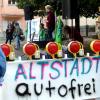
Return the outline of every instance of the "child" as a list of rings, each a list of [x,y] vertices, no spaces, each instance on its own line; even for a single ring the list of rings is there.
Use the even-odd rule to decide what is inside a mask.
[[[44,26],[44,24],[42,23],[40,23],[40,27],[39,36],[39,40],[41,41],[45,41],[46,37]]]

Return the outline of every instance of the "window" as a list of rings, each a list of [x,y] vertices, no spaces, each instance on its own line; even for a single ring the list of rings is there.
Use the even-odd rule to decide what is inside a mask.
[[[8,0],[8,4],[11,4],[11,0]]]
[[[0,6],[3,6],[3,0],[0,0]]]
[[[15,0],[8,0],[8,4],[11,5],[12,5],[16,4]]]

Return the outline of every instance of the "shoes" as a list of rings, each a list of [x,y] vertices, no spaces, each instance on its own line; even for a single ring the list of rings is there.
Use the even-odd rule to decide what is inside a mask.
[[[18,50],[20,49],[20,47],[16,47],[15,45],[15,49]]]

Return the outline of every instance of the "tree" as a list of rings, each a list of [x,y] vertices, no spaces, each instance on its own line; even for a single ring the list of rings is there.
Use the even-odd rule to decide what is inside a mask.
[[[63,0],[14,0],[18,3],[17,4],[18,7],[23,9],[26,4],[28,4],[32,5],[34,9],[33,8],[33,12],[35,10],[39,10],[44,9],[44,6],[48,4],[52,5],[55,11],[56,10],[60,10],[62,7],[61,1]]]
[[[80,15],[86,17],[96,17],[98,13],[98,8],[100,5],[100,0],[77,0],[79,1],[79,5]],[[43,8],[46,4],[50,4],[54,6],[53,7],[54,9],[59,11],[62,6],[61,7],[62,3],[61,5],[62,1],[63,0],[16,0],[17,4],[17,5],[19,8],[23,8],[26,4],[31,4],[34,8],[35,9],[39,9]]]
[[[94,17],[92,18],[97,17],[99,9],[100,4],[100,0],[80,0],[80,6],[79,4],[80,10],[80,15],[86,17],[86,18],[90,17]]]
[[[100,0],[83,0],[81,1],[80,2],[80,15],[86,17],[86,36],[88,36],[88,31],[87,18],[92,17],[93,18],[97,17],[99,13],[97,12],[99,12]]]
[[[77,30],[80,31],[80,29],[79,26],[80,28],[79,21],[80,20],[79,17],[82,16],[83,16],[87,18],[89,17],[93,17],[93,18],[97,16],[98,14],[98,9],[100,5],[100,0],[78,0],[78,7],[76,8],[78,8],[76,12],[77,14],[76,19],[75,17],[75,22],[76,24],[75,25]],[[63,7],[61,6],[62,4],[62,0],[16,0],[18,7],[22,8],[27,4],[31,4],[33,6],[33,10],[38,10],[36,9],[40,10],[38,9],[44,9],[44,6],[47,4],[51,4],[53,7],[55,11],[56,9],[56,11],[59,15],[59,11],[62,9],[59,9]]]
[[[23,9],[25,5],[29,4],[30,5],[33,7],[33,11],[39,9],[40,9],[45,5],[47,0],[16,0],[17,4],[18,7]]]

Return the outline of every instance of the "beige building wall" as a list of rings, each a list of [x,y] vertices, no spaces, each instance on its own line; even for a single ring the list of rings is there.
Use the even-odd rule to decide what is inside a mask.
[[[23,9],[18,9],[18,6],[17,8],[15,4],[8,4],[8,0],[0,0],[0,32],[2,32],[6,30],[7,26],[8,23],[14,21],[18,21],[22,29],[25,30],[25,26],[26,26],[24,18],[24,14]]]

